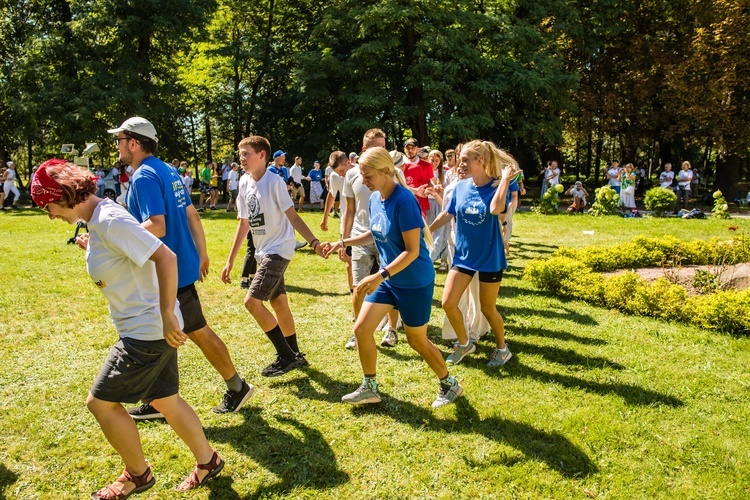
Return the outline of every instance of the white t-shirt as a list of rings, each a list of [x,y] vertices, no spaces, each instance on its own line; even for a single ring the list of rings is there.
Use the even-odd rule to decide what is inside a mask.
[[[230,191],[238,189],[239,175],[238,171],[234,170],[231,170],[228,175],[228,187]]]
[[[290,170],[289,174],[294,181],[298,184],[301,184],[302,176],[302,170],[300,166],[295,164],[290,169]]]
[[[359,168],[352,168],[345,174],[342,192],[345,198],[354,198],[355,202],[355,207],[354,220],[350,236],[357,236],[369,231],[369,201],[372,191],[363,184],[361,174]]]
[[[611,176],[615,176],[613,178],[609,179],[609,182],[608,182],[610,186],[620,186],[620,181],[618,177],[619,172],[619,168],[611,168],[607,171],[607,175]]]
[[[586,199],[585,192],[583,188],[578,188],[574,187],[571,191],[571,195],[575,198],[580,198],[582,199],[584,203],[586,203]]]
[[[113,167],[111,171],[113,180],[117,183],[119,183],[119,177],[118,179],[119,173],[119,169],[116,168],[118,167]]]
[[[560,172],[559,168],[556,168],[552,170],[548,169],[545,175],[546,178],[550,187],[555,186],[560,183]]]
[[[189,195],[190,192],[191,194],[193,183],[193,178],[190,176],[184,175],[186,176],[181,176],[181,179]]]
[[[224,163],[221,167],[222,179],[224,181],[228,180],[229,176],[229,174],[232,170],[231,165],[225,164]]]
[[[324,173],[325,181],[327,183],[328,183],[330,176],[333,172],[333,168],[331,166],[327,166]]]
[[[159,305],[159,287],[154,263],[148,260],[163,243],[145,229],[123,207],[108,199],[104,199],[96,207],[88,224],[90,237],[86,253],[86,266],[89,274],[109,302],[110,315],[119,336],[148,341],[163,339],[163,327]],[[176,301],[175,312],[182,328],[183,322],[178,303]]]
[[[665,171],[660,174],[660,186],[663,188],[670,188],[673,180],[674,178],[674,172],[672,171],[666,172],[668,171]]]
[[[692,169],[686,170],[680,170],[677,175],[679,187],[685,189],[689,189],[693,174]]]
[[[255,256],[258,261],[267,254],[276,254],[289,261],[293,257],[296,242],[293,228],[285,213],[293,204],[282,178],[266,171],[257,183],[250,174],[243,175],[239,183],[239,189],[237,205],[238,209],[238,219],[245,219],[249,221],[253,237],[253,242],[256,248]]]

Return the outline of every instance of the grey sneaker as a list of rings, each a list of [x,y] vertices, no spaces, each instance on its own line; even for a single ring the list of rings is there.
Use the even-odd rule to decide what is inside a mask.
[[[398,344],[398,339],[397,334],[395,330],[389,326],[387,326],[384,331],[384,335],[381,342],[381,346],[386,347],[394,347]]]
[[[470,338],[468,345],[464,347],[461,346],[459,342],[454,342],[454,350],[446,359],[446,363],[457,364],[461,362],[464,358],[466,356],[474,352],[476,348],[473,341]]]
[[[496,348],[494,349],[490,360],[486,365],[492,367],[503,366],[511,359],[512,355],[507,345],[503,350]]]
[[[345,345],[345,349],[356,350],[357,348],[357,340],[356,335],[352,335],[347,341]]]
[[[296,241],[295,246],[295,250],[301,249],[307,245],[307,242],[305,241]]]
[[[380,403],[381,399],[377,389],[374,385],[363,381],[359,388],[352,392],[342,397],[342,402],[356,405],[363,404]]]
[[[439,386],[439,390],[436,398],[432,405],[433,408],[439,408],[448,404],[452,403],[462,394],[463,390],[462,386],[458,382],[454,377],[453,383],[447,391],[444,391],[442,385]]]

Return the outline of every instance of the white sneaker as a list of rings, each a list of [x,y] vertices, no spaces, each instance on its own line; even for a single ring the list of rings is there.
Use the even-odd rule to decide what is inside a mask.
[[[356,350],[357,348],[357,339],[355,335],[352,335],[347,341],[345,345],[345,349]]]
[[[386,347],[394,347],[398,344],[398,339],[396,331],[390,327],[386,327],[381,343],[381,346]]]

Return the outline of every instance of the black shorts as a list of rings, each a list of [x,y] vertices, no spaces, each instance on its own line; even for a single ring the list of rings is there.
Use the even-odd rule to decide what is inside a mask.
[[[336,202],[340,202],[340,199],[341,193],[339,190],[337,193],[334,201]]]
[[[110,402],[133,403],[140,401],[148,403],[155,399],[165,398],[177,394],[179,390],[179,378],[176,349],[169,346],[165,340],[145,341],[122,337],[111,349],[104,365],[97,376],[90,391],[92,395],[98,399]]]
[[[503,270],[500,270],[496,272],[479,272],[479,281],[486,283],[497,283],[501,282],[503,274]],[[477,271],[454,265],[450,269],[472,277],[477,273]]]
[[[177,292],[177,299],[180,305],[180,310],[182,314],[184,322],[184,326],[183,331],[188,335],[205,327],[207,323],[202,311],[202,307],[194,284],[179,288]]]

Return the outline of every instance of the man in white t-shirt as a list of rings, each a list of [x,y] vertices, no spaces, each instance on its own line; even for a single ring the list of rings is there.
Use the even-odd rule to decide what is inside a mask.
[[[660,187],[668,189],[673,190],[672,184],[674,179],[674,172],[672,171],[672,167],[671,163],[666,163],[664,166],[664,171],[660,175],[659,181],[660,183]]]
[[[236,202],[238,194],[239,173],[238,172],[239,167],[237,163],[232,163],[230,169],[227,180],[227,187],[229,191],[229,199],[227,207],[227,212],[232,212],[233,206]]]
[[[243,176],[237,202],[239,223],[226,264],[221,274],[222,282],[231,283],[230,276],[234,260],[248,233],[252,231],[255,254],[258,267],[244,301],[245,306],[277,350],[277,358],[260,373],[266,377],[280,376],[293,369],[309,365],[304,355],[299,350],[294,319],[290,310],[284,282],[284,273],[294,254],[295,248],[294,230],[298,231],[318,255],[325,256],[324,248],[294,209],[283,179],[265,168],[271,153],[271,146],[267,139],[259,136],[244,138],[238,145],[240,161],[245,172]],[[276,316],[266,308],[265,302],[269,302]]]
[[[344,185],[344,177],[348,171],[353,168],[351,162],[343,151],[336,151],[330,154],[328,164],[332,169],[329,179],[329,190],[326,198],[323,216],[320,226],[323,231],[328,231],[328,218],[330,214],[330,208],[334,205],[334,201],[339,197]],[[350,293],[353,293],[353,282],[351,266],[351,258],[350,253],[341,259],[346,265],[347,276]],[[339,238],[343,233],[345,216],[341,216],[339,226]],[[342,211],[345,215],[346,204]]]
[[[289,181],[290,185],[290,193],[293,203],[299,198],[297,210],[300,214],[303,210],[305,198],[305,190],[302,184],[302,178],[303,178],[301,166],[302,162],[302,158],[296,155],[293,166],[290,169],[289,173],[290,177]]]

